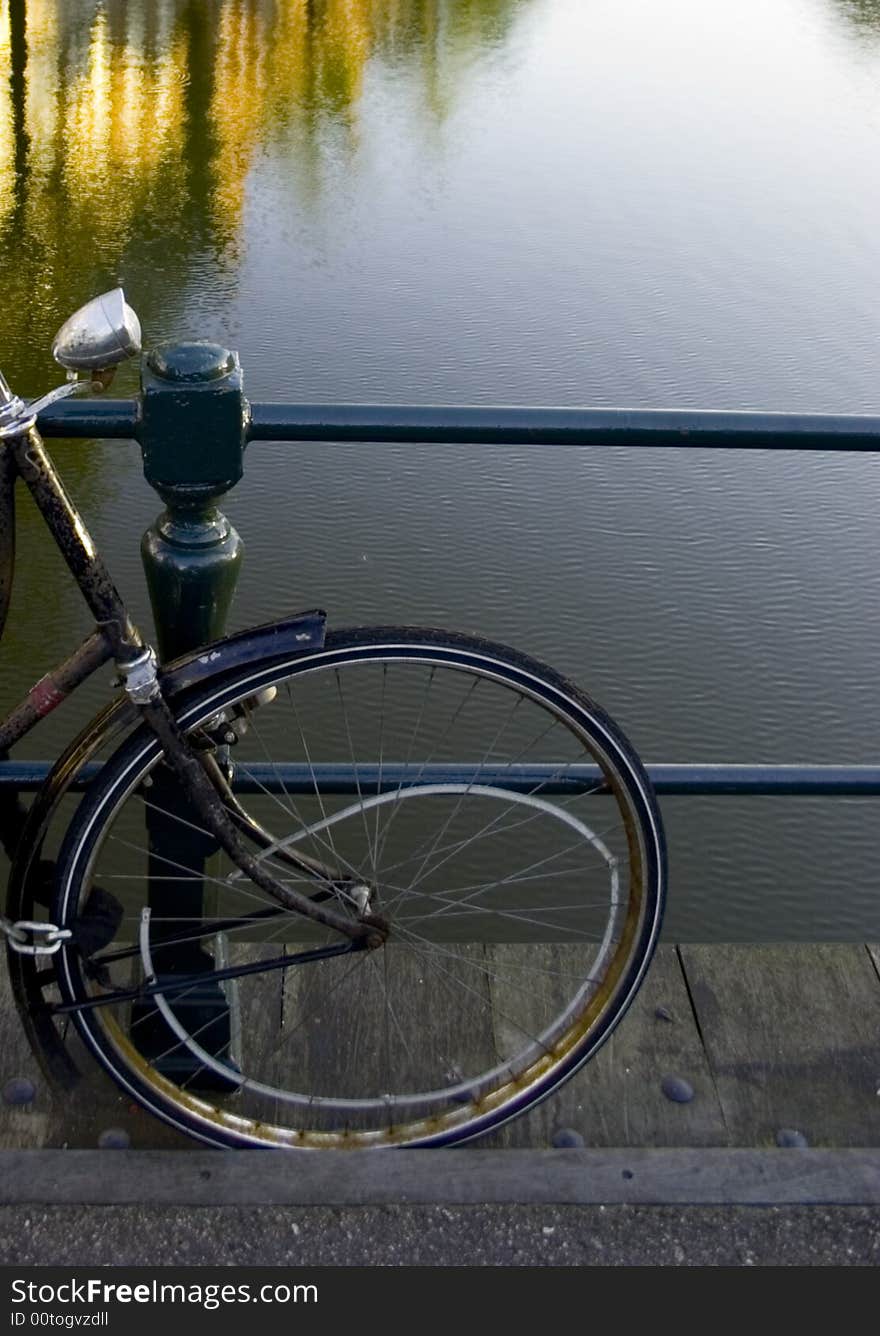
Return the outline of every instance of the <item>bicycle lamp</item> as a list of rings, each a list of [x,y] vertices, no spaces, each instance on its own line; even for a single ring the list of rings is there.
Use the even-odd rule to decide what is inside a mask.
[[[117,365],[141,351],[141,328],[136,312],[126,303],[123,289],[118,287],[96,297],[81,307],[66,321],[58,332],[52,346],[53,358],[70,373],[89,372],[93,381],[104,387],[108,385]]]

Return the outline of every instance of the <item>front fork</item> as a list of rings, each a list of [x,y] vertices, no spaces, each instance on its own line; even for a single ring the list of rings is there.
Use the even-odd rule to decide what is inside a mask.
[[[152,663],[139,670],[137,685],[132,686],[130,673],[126,688],[162,745],[166,761],[176,776],[207,830],[238,868],[256,885],[285,909],[301,915],[356,941],[362,939],[368,948],[381,947],[387,938],[388,927],[383,918],[370,912],[367,906],[355,917],[333,908],[322,898],[307,896],[278,881],[267,869],[265,863],[251,853],[229,814],[229,809],[209,777],[201,757],[180,731],[172,713],[159,688],[152,651],[147,650]],[[335,884],[339,874],[309,859],[299,864],[309,869],[319,883]]]

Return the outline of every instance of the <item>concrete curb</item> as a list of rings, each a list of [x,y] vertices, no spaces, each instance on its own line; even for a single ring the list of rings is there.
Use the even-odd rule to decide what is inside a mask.
[[[0,1204],[224,1206],[270,1205],[323,1206],[527,1204],[752,1205],[880,1205],[880,1149],[638,1149],[600,1150],[432,1150],[382,1154],[195,1151],[41,1150],[0,1152]]]

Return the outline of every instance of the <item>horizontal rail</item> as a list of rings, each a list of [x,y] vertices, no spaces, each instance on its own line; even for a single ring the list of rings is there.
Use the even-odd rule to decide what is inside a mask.
[[[137,439],[140,423],[140,405],[138,400],[108,400],[95,398],[81,401],[62,400],[51,406],[38,415],[38,426],[43,435],[50,437],[85,438],[110,438]]]
[[[444,783],[499,785],[514,791],[553,794],[571,794],[597,788],[601,778],[598,766],[583,765],[567,767],[564,778],[553,765],[511,766],[494,770],[484,766],[440,764],[414,768],[388,762],[381,765],[358,765],[356,775],[351,765],[331,764],[324,765],[249,763],[236,769],[234,788],[238,793],[269,793],[300,795],[314,793],[316,781],[321,794],[368,794],[416,785]],[[743,765],[725,764],[653,764],[646,767],[658,795],[732,795],[860,797],[880,796],[880,766]],[[51,766],[41,761],[8,761],[0,764],[0,790],[36,791],[44,781]],[[84,766],[71,787],[81,792],[99,774],[101,763],[90,763]]]
[[[880,450],[880,420],[879,416],[695,410],[625,409],[292,404],[251,404],[247,434],[249,441],[335,441],[651,447],[739,448],[862,451]],[[38,424],[47,437],[137,438],[140,428],[138,400],[59,401],[39,414]]]

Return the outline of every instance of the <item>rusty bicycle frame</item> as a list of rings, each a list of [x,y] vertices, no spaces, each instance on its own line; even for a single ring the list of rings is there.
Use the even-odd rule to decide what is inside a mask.
[[[96,622],[96,630],[62,663],[41,678],[0,724],[0,757],[97,670],[113,659],[119,671],[130,706],[158,736],[167,762],[183,792],[217,842],[244,873],[285,910],[300,913],[340,933],[344,941],[303,955],[311,960],[380,944],[384,940],[385,922],[365,906],[355,914],[335,905],[358,906],[346,889],[351,879],[307,856],[284,850],[282,858],[316,881],[316,895],[309,897],[275,880],[246,846],[243,833],[264,849],[271,839],[240,807],[225,780],[223,769],[209,751],[198,751],[180,731],[166,697],[194,680],[185,663],[177,671],[159,672],[155,654],[132,621],[101,556],[31,421],[15,433],[7,424],[0,445],[0,637],[5,624],[13,581],[15,481],[23,479]],[[15,922],[0,918],[13,956],[40,957],[55,953],[64,935],[49,922]],[[319,643],[323,635],[323,614],[307,614],[272,627],[289,630],[277,646],[287,653],[293,641]],[[234,667],[244,649],[260,643],[260,627],[254,632],[222,641],[224,668]],[[195,981],[184,973],[171,984],[162,984],[165,993],[185,992]],[[87,1005],[104,1005],[120,1000],[120,993],[111,991]],[[232,978],[248,972],[248,966],[230,967],[215,977]],[[131,995],[148,996],[157,991],[154,981]],[[198,935],[209,936],[215,925],[202,922]],[[32,988],[26,1011],[39,1011]],[[276,962],[278,968],[297,963],[288,956]],[[0,396],[14,403],[3,381]],[[39,1015],[29,1014],[29,1026],[40,1025]]]
[[[69,497],[34,425],[24,433],[6,439],[3,447],[0,480],[0,530],[7,536],[14,533],[14,485],[16,473],[24,480],[97,623],[96,629],[66,661],[39,680],[16,708],[0,722],[0,754],[7,751],[101,666],[113,658],[125,683],[128,696],[164,746],[165,757],[184,789],[224,851],[252,880],[287,909],[299,912],[355,941],[379,945],[384,924],[368,912],[358,921],[277,882],[248,851],[228,812],[234,810],[238,821],[244,820],[218,766],[205,765],[203,754],[195,750],[180,732],[163,693],[154,653],[133,623],[85,524]],[[301,870],[333,885],[340,880],[339,872],[297,854],[284,853]],[[11,573],[2,583],[4,597],[0,607],[0,637],[4,627],[12,581]],[[248,818],[248,832],[267,845],[270,837],[261,834]]]

